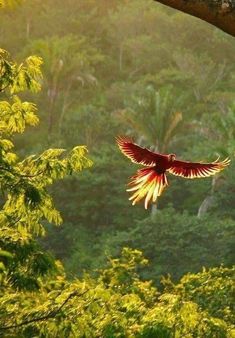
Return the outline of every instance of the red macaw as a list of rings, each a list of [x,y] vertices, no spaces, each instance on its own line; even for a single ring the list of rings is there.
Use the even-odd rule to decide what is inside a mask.
[[[147,209],[149,201],[156,202],[157,197],[161,195],[164,189],[168,184],[166,172],[168,172],[174,175],[190,179],[208,177],[213,175],[219,172],[229,165],[231,159],[227,158],[221,162],[215,161],[211,163],[196,163],[176,160],[176,154],[162,154],[153,152],[145,148],[143,148],[134,143],[129,137],[117,137],[116,140],[119,147],[124,155],[131,159],[132,162],[144,165],[146,168],[139,169],[135,175],[131,178],[132,180],[129,184],[130,188],[126,190],[135,193],[128,199],[132,201],[132,206],[145,197],[145,209]]]

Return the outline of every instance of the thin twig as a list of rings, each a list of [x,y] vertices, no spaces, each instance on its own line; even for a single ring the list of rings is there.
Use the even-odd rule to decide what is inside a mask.
[[[0,330],[4,330],[16,328],[35,322],[47,320],[51,318],[54,318],[65,305],[70,299],[76,296],[79,297],[83,296],[83,295],[89,291],[90,290],[87,290],[80,294],[79,295],[77,291],[71,293],[59,307],[55,310],[50,311],[47,315],[42,316],[23,321],[21,323],[7,326],[4,326],[0,327]]]

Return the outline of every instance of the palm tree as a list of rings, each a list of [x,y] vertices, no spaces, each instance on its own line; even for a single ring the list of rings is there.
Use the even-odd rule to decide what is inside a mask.
[[[151,145],[154,151],[165,152],[172,144],[176,139],[183,116],[180,110],[183,104],[185,97],[181,96],[176,97],[172,92],[172,87],[165,87],[157,91],[151,86],[148,86],[145,90],[143,94],[132,97],[129,103],[126,103],[127,108],[119,112],[119,116],[124,123],[128,125],[129,133],[133,132],[140,137],[141,141]]]

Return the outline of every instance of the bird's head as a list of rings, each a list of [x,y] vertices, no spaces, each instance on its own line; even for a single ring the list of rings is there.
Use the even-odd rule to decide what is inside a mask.
[[[168,156],[168,160],[171,162],[175,161],[176,157],[176,155],[174,154],[169,154]]]

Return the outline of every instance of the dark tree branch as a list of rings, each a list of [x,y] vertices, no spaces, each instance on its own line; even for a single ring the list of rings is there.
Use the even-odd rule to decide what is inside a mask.
[[[235,37],[235,0],[153,0],[165,5],[176,9],[201,19],[219,28],[230,35]]]
[[[0,93],[6,90],[10,85],[10,83],[9,83],[4,87],[0,88]]]
[[[6,171],[8,172],[14,176],[14,175],[18,177],[25,178],[33,178],[37,177],[42,174],[46,172],[44,171],[46,170],[40,171],[36,174],[33,175],[29,174],[20,174],[16,172],[12,171],[12,169],[4,167],[1,167],[0,165],[0,172],[1,170]]]
[[[55,317],[66,304],[71,298],[76,297],[80,297],[82,296],[90,290],[83,291],[85,292],[79,294],[77,291],[71,293],[65,300],[58,308],[51,311],[48,314],[34,318],[27,320],[20,322],[22,323],[12,325],[8,325],[0,327],[0,330],[5,330],[17,328],[22,326],[30,324],[34,322],[44,321]]]

